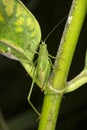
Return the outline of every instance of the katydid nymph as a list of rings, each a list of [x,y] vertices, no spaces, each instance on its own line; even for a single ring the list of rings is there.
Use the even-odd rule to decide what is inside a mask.
[[[39,86],[41,89],[42,90],[46,89],[43,87],[45,87],[47,82],[50,75],[51,69],[51,65],[50,61],[51,63],[49,56],[48,55],[47,46],[43,41],[39,48],[38,59],[37,60],[37,64],[35,69],[35,73],[34,74],[32,83],[28,97],[28,100],[30,104],[37,114],[40,116],[39,112],[38,112],[31,102],[30,100],[31,94],[34,84],[35,81],[37,81],[39,85]]]
[[[60,23],[58,23],[47,36],[44,41],[44,42],[41,43],[39,47],[39,49],[37,61],[36,67],[34,71],[33,81],[32,82],[28,97],[28,101],[29,103],[37,114],[40,116],[40,114],[34,106],[30,100],[31,95],[33,87],[35,82],[38,83],[38,84],[41,89],[41,90],[45,90],[45,88],[47,84],[51,71],[52,66],[52,62],[50,58],[50,57],[53,58],[54,58],[54,57],[48,54],[47,45],[46,46],[45,42],[47,39],[51,34],[57,27],[57,25],[58,27],[62,21],[63,22],[66,17],[66,16],[60,21]]]

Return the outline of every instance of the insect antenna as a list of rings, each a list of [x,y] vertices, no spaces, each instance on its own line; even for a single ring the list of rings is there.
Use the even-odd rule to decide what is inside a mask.
[[[61,21],[57,23],[57,24],[48,34],[44,40],[44,42],[46,42],[50,35],[54,32],[56,28],[60,26],[60,24],[67,18],[67,14]]]

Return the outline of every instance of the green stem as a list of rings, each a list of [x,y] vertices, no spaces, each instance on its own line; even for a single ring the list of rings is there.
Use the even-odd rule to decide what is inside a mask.
[[[67,88],[66,93],[71,92],[75,90],[80,87],[86,83],[87,83],[87,70],[85,70],[83,71],[73,79],[70,81],[69,81],[67,85],[68,85]]]
[[[77,42],[82,26],[86,13],[86,0],[73,0],[72,6],[71,9],[67,22],[64,33],[63,34],[62,38],[58,52],[55,63],[54,68],[54,69],[51,76],[49,80],[49,82],[46,88],[45,92],[46,94],[44,100],[42,111],[41,117],[38,130],[54,130],[56,125],[57,118],[59,111],[61,101],[63,93],[61,93],[63,91],[60,91],[60,93],[57,93],[55,94],[55,91],[57,92],[59,91],[57,90],[63,90],[66,86],[66,82],[68,73],[72,59]],[[55,89],[54,90],[53,92],[50,88]]]

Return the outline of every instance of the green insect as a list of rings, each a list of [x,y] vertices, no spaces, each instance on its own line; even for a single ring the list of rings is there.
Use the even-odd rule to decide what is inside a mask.
[[[44,41],[44,42],[41,43],[39,49],[38,57],[36,67],[35,67],[33,79],[31,87],[29,93],[28,97],[28,101],[31,106],[38,115],[40,116],[40,114],[34,106],[30,100],[31,95],[33,87],[35,82],[38,83],[38,84],[42,91],[43,90],[44,90],[46,86],[51,72],[52,64],[51,58],[55,59],[54,58],[54,57],[50,55],[49,54],[47,48],[47,44],[46,46],[45,42],[48,38],[53,32],[60,24],[62,22],[63,22],[66,17],[66,16],[60,21],[61,22],[57,24],[47,36]]]
[[[38,112],[31,102],[30,100],[31,94],[34,84],[35,81],[38,83],[42,91],[43,90],[44,90],[47,83],[48,79],[50,75],[51,69],[51,60],[48,55],[47,46],[44,41],[43,43],[42,41],[42,43],[39,48],[38,59],[37,58],[37,63],[34,74],[33,79],[33,80],[30,90],[28,97],[28,100],[30,104],[37,114],[40,116],[39,112]]]

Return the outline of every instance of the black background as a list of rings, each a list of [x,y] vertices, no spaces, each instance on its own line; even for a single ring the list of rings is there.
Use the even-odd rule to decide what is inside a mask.
[[[0,55],[0,109],[3,116],[7,125],[10,129],[11,130],[37,130],[38,124],[38,120],[37,122],[38,117],[35,112],[34,112],[30,106],[27,101],[27,97],[32,80],[31,79],[26,72],[19,62],[11,60],[5,57]],[[86,84],[74,92],[67,94],[65,94],[61,104],[59,117],[57,123],[56,130],[78,130],[76,129],[83,130],[87,130],[87,88],[87,84]],[[25,5],[29,8],[34,15],[38,21],[40,25],[42,34],[42,40],[44,40],[47,35],[56,24],[68,14],[71,4],[72,0],[65,0],[67,1],[61,0],[46,0],[42,1],[38,0],[22,0]],[[84,66],[85,54],[87,46],[87,41],[86,37],[87,33],[87,23],[86,25],[87,18],[86,18],[79,38],[77,48],[76,48],[69,74],[68,79],[69,80],[73,78],[75,76],[80,73]],[[58,45],[60,41],[63,30],[66,20],[65,21],[60,24],[60,25],[51,36],[47,39],[46,43],[48,47],[48,50],[50,54],[55,56],[57,51]],[[38,86],[35,85],[34,88],[32,95],[32,101],[38,110],[41,110],[41,108],[43,100],[43,94],[40,90]]]

